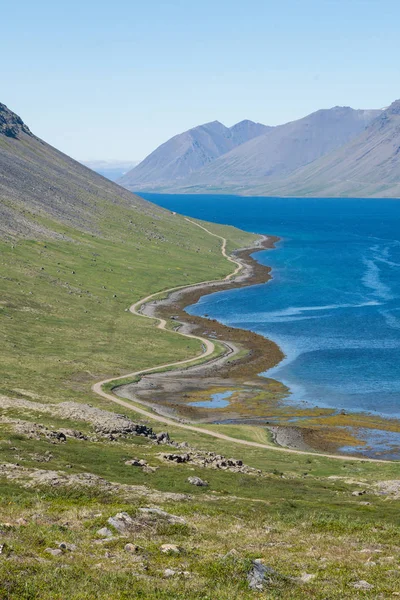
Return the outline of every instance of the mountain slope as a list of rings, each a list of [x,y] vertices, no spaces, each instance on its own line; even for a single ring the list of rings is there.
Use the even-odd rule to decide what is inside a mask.
[[[49,233],[48,228],[38,222],[36,217],[45,216],[61,223],[87,231],[98,231],[99,221],[108,207],[115,205],[127,208],[135,206],[144,211],[148,211],[151,205],[95,173],[52,147],[33,135],[21,119],[4,105],[0,105],[0,234],[31,235],[45,230]]]
[[[277,182],[257,188],[257,193],[263,193],[284,195],[376,197],[400,197],[400,100],[397,100],[367,127],[365,131],[343,147],[308,166],[299,170],[290,178],[284,182]]]
[[[239,145],[269,130],[269,128],[261,124],[246,120],[228,128],[216,121],[199,126],[175,136],[160,146],[137,166],[117,182],[130,190],[142,189],[146,186],[175,181],[183,178],[200,169],[222,155]]]
[[[301,167],[312,162],[345,144],[360,133],[381,112],[372,110],[355,110],[348,107],[335,107],[331,109],[318,111],[302,119],[275,127],[266,133],[234,149],[216,160],[211,164],[181,182],[179,187],[200,191],[210,188],[222,190],[238,190],[242,192],[262,181],[266,182],[271,178],[284,177]]]

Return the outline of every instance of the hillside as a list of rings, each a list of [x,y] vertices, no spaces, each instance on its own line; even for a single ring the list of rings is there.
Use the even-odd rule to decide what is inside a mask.
[[[199,126],[175,136],[163,144],[154,151],[137,166],[118,181],[123,186],[130,190],[143,189],[148,186],[177,181],[197,171],[220,156],[249,140],[266,132],[269,128],[261,124],[246,120],[229,128],[216,121]]]
[[[183,193],[212,191],[245,193],[261,184],[268,184],[269,180],[283,179],[302,166],[309,164],[336,149],[341,147],[366,129],[364,128],[381,112],[372,110],[355,110],[348,107],[336,107],[331,109],[318,111],[299,120],[275,127],[225,153],[208,164],[182,179],[151,185],[147,182],[137,180],[130,190],[150,189],[162,191]],[[125,179],[120,182],[125,186]]]
[[[284,182],[277,181],[268,186],[262,184],[253,190],[260,194],[268,194],[289,196],[362,197],[400,197],[400,100],[396,101],[370,124],[365,131],[343,147],[314,162],[313,164],[299,170]]]
[[[256,599],[262,597],[284,600],[373,597],[390,597],[398,591],[400,474],[398,464],[294,452],[275,446],[267,429],[253,426],[211,425],[215,438],[200,425],[192,430],[187,422],[165,420],[150,407],[129,400],[121,407],[92,391],[93,383],[166,363],[195,357],[203,351],[200,340],[177,335],[174,316],[168,317],[167,330],[158,329],[154,320],[128,311],[133,302],[140,308],[144,297],[167,288],[227,276],[235,267],[224,255],[219,236],[227,237],[227,252],[254,244],[257,237],[230,227],[203,223],[206,229],[130,194],[39,140],[16,115],[2,105],[0,117],[0,202],[2,221],[0,244],[0,339],[0,597],[9,600],[206,600]],[[329,435],[343,444],[348,415],[334,415],[340,434],[327,427]],[[250,354],[243,343],[240,355]]]

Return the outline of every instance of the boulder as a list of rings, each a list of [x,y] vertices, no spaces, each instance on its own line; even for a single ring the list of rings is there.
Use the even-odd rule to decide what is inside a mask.
[[[177,545],[173,544],[162,544],[160,548],[161,552],[165,554],[172,554],[177,555],[181,553],[181,551]]]
[[[117,513],[114,517],[110,517],[107,521],[109,525],[113,526],[119,533],[124,533],[130,529],[134,525],[134,521],[129,515],[129,514],[125,512],[120,512],[122,513]]]
[[[156,517],[160,517],[166,519],[169,523],[176,524],[187,524],[184,518],[171,514],[158,508],[145,507],[143,508],[139,508],[139,512],[143,515],[147,515]]]
[[[192,476],[188,477],[188,482],[193,485],[201,487],[205,487],[208,486],[208,482],[207,482],[196,476]]]
[[[277,574],[271,567],[264,565],[261,559],[256,559],[252,561],[252,567],[247,577],[248,584],[250,589],[260,591],[264,590],[264,585],[271,584],[273,576],[277,576]]]
[[[97,535],[103,538],[109,538],[113,537],[113,534],[111,530],[106,527],[103,527],[97,531]]]
[[[374,586],[366,581],[364,580],[360,580],[352,584],[355,589],[364,590],[369,590],[374,588]]]

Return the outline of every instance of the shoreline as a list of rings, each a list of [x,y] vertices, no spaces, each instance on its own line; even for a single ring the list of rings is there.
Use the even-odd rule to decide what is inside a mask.
[[[335,452],[340,456],[352,456],[346,452],[340,452],[339,448],[353,444],[359,447],[363,444],[356,436],[356,429],[361,426],[354,413],[355,422],[344,427],[353,429],[352,434],[340,432],[341,425],[327,427],[322,423],[312,423],[301,426],[285,423],[290,410],[292,419],[305,414],[311,417],[337,417],[336,409],[325,410],[318,407],[306,410],[286,402],[282,415],[278,415],[283,400],[287,400],[291,392],[283,384],[260,374],[275,366],[284,358],[284,354],[276,343],[257,333],[224,325],[216,320],[188,314],[185,309],[198,302],[200,298],[208,294],[266,283],[272,279],[271,268],[258,262],[252,255],[260,251],[274,249],[281,238],[275,236],[262,236],[253,247],[236,250],[231,256],[243,266],[235,278],[214,282],[195,284],[173,291],[165,298],[152,300],[140,306],[140,315],[176,323],[174,330],[185,334],[201,336],[222,344],[225,348],[223,354],[199,364],[158,373],[144,374],[138,382],[114,387],[114,392],[121,398],[134,399],[151,408],[160,415],[182,422],[218,424],[226,423],[259,425],[267,428],[277,446],[300,450]],[[213,413],[209,410],[198,410],[196,401],[187,403],[187,398],[197,394],[210,397],[210,390],[224,388],[244,388],[263,389],[269,403],[275,405],[270,416],[271,408],[268,403],[263,405],[264,414],[260,415],[259,405],[255,414],[236,414],[229,404],[230,409]],[[248,405],[248,399],[243,397],[238,400]],[[354,453],[365,457],[362,452]],[[381,431],[390,431],[383,427]]]

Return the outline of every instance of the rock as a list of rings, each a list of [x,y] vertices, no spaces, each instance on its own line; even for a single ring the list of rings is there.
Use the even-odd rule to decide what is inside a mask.
[[[24,526],[28,524],[28,521],[26,519],[22,518],[19,518],[16,520],[16,524],[22,526]]]
[[[184,518],[168,513],[167,512],[157,508],[150,508],[144,507],[146,508],[139,508],[139,512],[144,515],[152,515],[160,517],[167,519],[169,523],[176,524],[187,524]]]
[[[170,438],[168,432],[161,432],[157,434],[156,435],[156,443],[159,444],[166,444],[170,442]]]
[[[314,574],[302,573],[302,575],[295,579],[300,583],[307,583],[315,579],[316,575]]]
[[[278,575],[272,568],[267,566],[262,563],[261,559],[257,559],[252,562],[252,568],[248,574],[247,579],[250,589],[255,590],[262,591],[267,584],[271,584],[272,580],[272,577]]]
[[[356,490],[352,492],[352,496],[361,496],[367,493],[366,490]]]
[[[122,513],[117,513],[114,517],[110,517],[107,521],[110,525],[114,527],[119,533],[124,533],[130,528],[134,525],[134,521],[129,515],[129,514],[125,512],[120,512]]]
[[[185,463],[189,462],[191,458],[189,454],[185,453],[186,454],[176,454],[170,453],[172,454],[164,454],[163,457],[164,459],[178,463]]]
[[[208,482],[207,482],[196,476],[190,476],[192,477],[188,477],[188,482],[193,485],[201,487],[203,486],[204,487],[208,486]]]
[[[103,527],[97,531],[97,535],[104,538],[109,538],[113,537],[113,534],[111,530],[106,527]]]
[[[172,554],[177,555],[181,553],[181,551],[177,545],[173,544],[162,544],[160,548],[161,552],[167,554]]]
[[[59,549],[63,550],[64,551],[69,551],[71,552],[76,550],[76,545],[72,543],[61,542],[60,544],[59,542]]]
[[[63,553],[61,549],[57,549],[47,548],[46,547],[45,552],[52,555],[53,556],[58,556],[63,554]]]
[[[146,460],[140,459],[135,458],[130,460],[125,461],[124,465],[130,466],[141,467],[145,467],[147,464]]]
[[[164,577],[168,578],[172,577],[176,575],[176,571],[172,569],[167,568],[164,572]]]
[[[127,543],[124,548],[124,549],[126,552],[134,554],[138,552],[139,550],[139,546],[136,545],[131,543]]]
[[[374,588],[374,586],[366,581],[365,580],[361,580],[352,584],[355,589],[365,590],[369,590]]]

